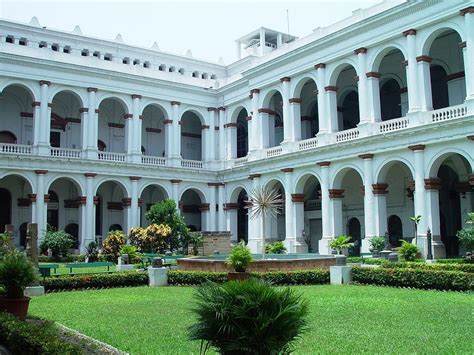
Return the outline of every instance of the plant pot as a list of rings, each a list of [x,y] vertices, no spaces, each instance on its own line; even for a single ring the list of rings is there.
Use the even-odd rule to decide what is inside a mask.
[[[250,278],[250,274],[246,272],[228,272],[228,280],[231,281],[244,281]]]
[[[27,315],[30,299],[30,297],[25,297],[18,299],[9,299],[4,296],[0,297],[0,311],[4,311],[11,314],[15,316],[21,320],[25,320]]]

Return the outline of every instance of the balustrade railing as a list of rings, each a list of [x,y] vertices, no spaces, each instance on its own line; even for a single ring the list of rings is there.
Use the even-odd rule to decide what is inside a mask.
[[[466,116],[468,111],[466,106],[462,105],[457,105],[459,106],[454,106],[445,108],[430,112],[431,114],[431,121],[434,122],[438,122],[461,117]]]
[[[282,150],[283,151],[281,146],[277,147],[275,147],[267,149],[266,152],[266,156],[269,157],[277,156],[282,154]]]
[[[187,168],[193,168],[202,169],[203,167],[203,163],[202,161],[190,160],[181,160],[181,166]]]
[[[336,142],[338,143],[352,140],[358,138],[360,134],[360,133],[357,127],[353,129],[347,130],[339,132],[336,133]]]
[[[98,154],[98,159],[100,160],[118,162],[125,162],[126,158],[126,154],[122,153],[111,152],[107,152],[99,151]]]
[[[153,156],[142,156],[142,163],[148,165],[161,166],[165,166],[166,164],[166,158]]]
[[[81,150],[79,149],[65,148],[58,148],[52,147],[50,150],[50,154],[52,157],[71,158],[76,159],[81,158]]]
[[[307,139],[299,142],[298,147],[299,151],[310,149],[314,148],[318,146],[318,138],[314,137],[314,138]]]
[[[0,143],[0,153],[3,154],[27,155],[31,155],[32,150],[32,146],[28,145],[14,144],[4,143]]]
[[[402,129],[407,128],[409,124],[409,122],[408,118],[402,117],[403,118],[394,119],[378,123],[379,129],[379,133],[385,133],[395,131]]]

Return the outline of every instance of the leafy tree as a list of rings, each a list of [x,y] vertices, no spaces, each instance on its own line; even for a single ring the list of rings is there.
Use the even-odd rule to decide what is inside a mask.
[[[184,246],[188,242],[189,236],[189,230],[185,224],[184,217],[178,214],[175,201],[170,199],[165,199],[153,205],[144,216],[154,224],[163,224],[168,226],[171,228],[170,241],[170,249],[175,250]]]
[[[117,259],[120,255],[120,251],[126,242],[126,237],[122,231],[109,231],[106,238],[102,244],[103,252],[108,260],[113,261],[117,261]]]
[[[49,248],[51,251],[52,257],[57,260],[60,256],[64,256],[69,253],[69,249],[73,247],[74,243],[74,238],[69,234],[61,230],[55,231],[51,229],[48,229],[43,240],[40,245],[40,250],[45,253]]]
[[[470,252],[474,251],[474,212],[470,212],[472,213],[468,213],[468,218],[466,222],[467,226],[468,227],[464,228],[457,233],[457,236],[461,243],[464,247],[466,250],[466,252]]]

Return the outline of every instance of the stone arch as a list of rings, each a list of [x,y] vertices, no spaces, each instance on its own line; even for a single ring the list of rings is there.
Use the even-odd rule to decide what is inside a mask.
[[[203,134],[204,120],[202,115],[197,111],[191,109],[183,112],[180,119],[181,137],[181,155],[183,159],[194,160],[203,160],[204,158],[203,154],[205,151],[205,146],[206,142],[203,138]]]
[[[230,123],[237,123],[237,120],[242,110],[245,110],[249,116],[249,112],[250,112],[245,105],[241,104],[239,104],[239,105],[232,109],[232,110],[229,116],[230,118],[229,124]]]
[[[261,108],[269,108],[271,99],[272,99],[274,95],[278,93],[279,94],[283,97],[282,92],[282,90],[280,86],[275,86],[277,87],[272,87],[267,89],[263,95],[261,96],[262,98]]]
[[[98,180],[96,184],[95,185],[95,193],[96,195],[98,191],[101,185],[102,185],[109,182],[114,183],[120,188],[123,193],[124,197],[130,196],[130,192],[128,187],[127,184],[123,183],[121,180],[107,177],[103,177],[102,179]]]
[[[420,42],[419,52],[427,56],[433,43],[440,34],[447,31],[453,31],[457,33],[463,42],[465,37],[463,28],[456,23],[452,22],[443,22],[438,24],[437,24],[432,27],[428,30],[422,34],[418,34]]]
[[[369,59],[368,64],[369,72],[379,72],[381,63],[386,56],[390,53],[394,51],[400,51],[405,61],[407,57],[406,49],[401,45],[397,43],[391,43],[376,51]],[[402,65],[402,63],[399,64]]]
[[[429,162],[427,166],[428,168],[429,177],[436,177],[439,169],[445,160],[451,156],[458,156],[463,158],[466,164],[465,169],[465,173],[468,174],[472,173],[473,169],[473,165],[472,158],[468,153],[462,150],[450,148],[449,151],[441,151],[434,155]]]
[[[130,99],[129,99],[125,96],[126,95],[109,93],[105,93],[101,95],[99,94],[96,100],[97,106],[100,110],[101,103],[102,105],[104,101],[109,100],[113,100],[118,102],[122,107],[125,113],[125,114],[130,113],[132,112]]]
[[[51,107],[50,129],[50,143],[52,147],[59,148],[79,149],[82,145],[81,128],[82,123],[80,111],[84,106],[82,97],[76,91],[69,89],[57,90],[51,100],[52,108]]]
[[[63,179],[73,184],[77,190],[80,197],[81,196],[85,195],[85,190],[83,187],[82,183],[76,177],[72,176],[67,176],[57,175],[50,178],[46,181],[45,182],[45,191],[49,190],[53,184],[59,180]]]
[[[164,200],[169,199],[169,194],[165,187],[157,183],[150,182],[146,184],[139,189],[139,205],[140,209],[139,213],[140,215],[140,219],[139,224],[142,226],[148,225],[151,222],[145,218],[146,213],[153,204],[160,202]]]
[[[150,156],[160,156],[164,157],[166,155],[165,128],[166,112],[161,105],[151,103],[143,108],[142,115],[142,130],[141,132],[142,154]]]
[[[317,75],[309,73],[306,73],[304,76],[296,80],[294,85],[291,91],[292,95],[290,96],[293,98],[300,98],[301,96],[301,92],[304,86],[308,83],[312,81],[315,85],[318,90],[320,89],[318,84]]]
[[[356,60],[351,58],[345,58],[345,59],[331,66],[330,71],[329,69],[327,75],[328,81],[328,85],[332,86],[336,86],[338,78],[343,71],[348,67],[352,67],[356,71],[357,75],[361,75],[357,71],[358,66]]]
[[[352,170],[353,170],[358,174],[362,181],[364,181],[364,175],[362,170],[357,166],[353,164],[347,164],[341,167],[333,173],[333,179],[330,185],[334,189],[340,189],[342,181],[347,173]]]
[[[208,211],[209,207],[206,202],[204,193],[200,189],[196,187],[186,187],[180,195],[179,202],[181,212],[189,229],[192,230],[205,230],[207,226],[206,222],[207,213],[203,213],[201,212]]]
[[[187,105],[181,109],[179,115],[181,123],[185,115],[191,113],[195,115],[199,120],[201,125],[205,125],[207,124],[206,113],[200,108],[195,107]]]
[[[295,180],[296,182],[294,192],[295,194],[299,194],[303,193],[305,185],[311,178],[315,178],[318,182],[320,182],[320,178],[318,174],[316,172],[310,171],[303,171]]]
[[[52,102],[57,95],[61,93],[66,93],[71,95],[78,101],[81,108],[86,106],[86,104],[88,100],[84,93],[80,90],[77,89],[73,87],[64,86],[60,85],[52,85],[49,90],[48,93],[50,98],[48,102]]]
[[[158,108],[163,112],[165,119],[169,119],[171,116],[170,108],[165,103],[158,101],[154,99],[146,98],[144,98],[140,100],[141,107],[140,112],[139,110],[141,116],[142,115],[144,110],[149,106],[154,106]]]
[[[169,199],[171,195],[170,196],[169,190],[167,187],[162,184],[154,182],[146,182],[148,183],[144,183],[140,188],[138,192],[138,195],[141,196],[146,189],[152,186],[152,187],[156,187],[164,192],[165,198],[168,199]]]
[[[386,159],[381,162],[378,166],[375,171],[375,182],[381,182],[385,181],[388,171],[392,167],[397,164],[401,164],[407,168],[412,176],[414,176],[414,168],[411,161],[403,157],[399,156],[395,156]]]
[[[26,91],[30,96],[32,99],[32,101],[39,101],[40,94],[39,89],[39,85],[36,85],[36,83],[22,82],[20,82],[15,79],[10,79],[8,80],[4,80],[0,81],[0,92],[3,92],[2,93],[8,88],[12,86],[16,86],[20,87]]]

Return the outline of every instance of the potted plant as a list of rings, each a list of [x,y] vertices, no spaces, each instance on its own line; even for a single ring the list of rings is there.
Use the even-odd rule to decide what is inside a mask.
[[[465,223],[466,223],[466,227],[461,230],[456,234],[465,251],[465,257],[468,259],[473,259],[474,257],[474,212],[468,213],[468,218]]]
[[[36,272],[32,264],[23,253],[16,250],[11,250],[6,253],[0,263],[0,285],[3,287],[5,295],[0,296],[0,310],[13,314],[21,320],[25,319],[27,314],[30,298],[24,296],[24,291],[26,287],[36,280]]]
[[[232,267],[236,272],[228,272],[228,280],[243,280],[248,279],[250,274],[246,272],[247,269],[253,259],[253,257],[248,247],[242,242],[234,246],[231,250],[228,259],[226,260],[226,264]]]
[[[343,255],[343,251],[347,250],[347,249],[354,244],[350,242],[351,238],[352,237],[345,235],[341,235],[339,236],[334,238],[329,244],[330,247],[334,250],[336,250],[337,254],[335,255],[336,259],[336,265],[345,265],[346,263],[346,255]]]
[[[383,236],[375,236],[369,240],[370,248],[370,253],[371,251],[373,257],[380,257],[380,252],[384,249],[385,245],[385,237]]]

